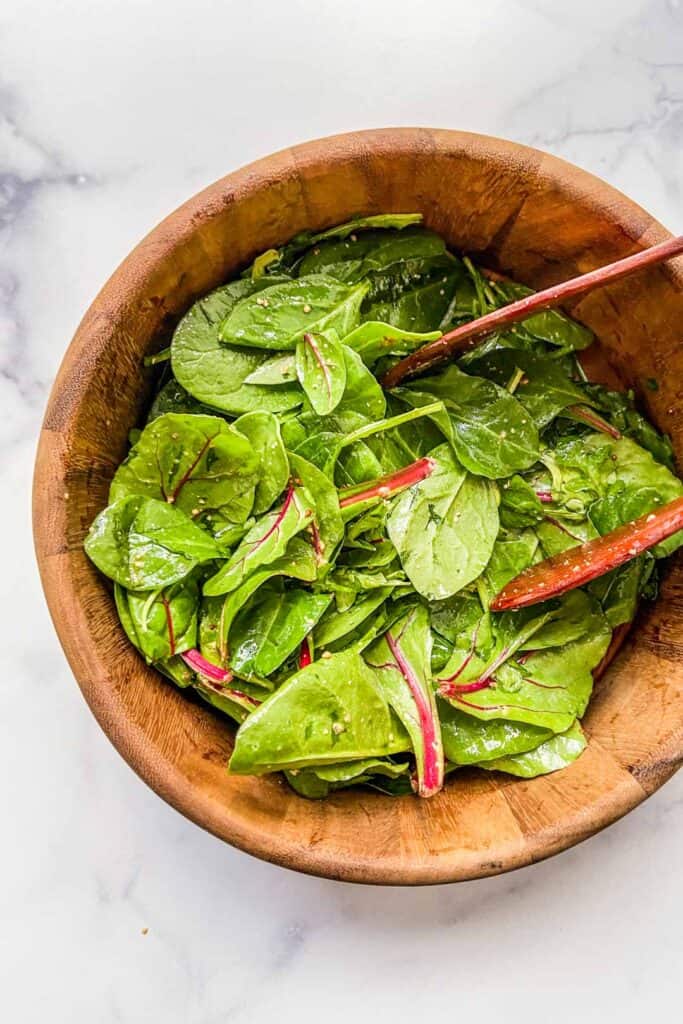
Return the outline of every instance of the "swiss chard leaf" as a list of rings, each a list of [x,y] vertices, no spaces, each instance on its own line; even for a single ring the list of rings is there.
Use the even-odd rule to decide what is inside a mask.
[[[344,351],[336,331],[330,329],[316,334],[307,332],[297,343],[295,360],[297,377],[314,411],[321,416],[331,413],[341,400],[345,392],[347,372]]]
[[[569,363],[531,352],[506,349],[499,349],[472,363],[475,372],[493,381],[503,388],[513,379],[516,369],[523,373],[514,391],[514,397],[530,415],[539,429],[543,429],[561,412],[569,406],[586,402],[586,394],[580,385],[571,380],[572,367]]]
[[[174,506],[193,518],[204,519],[216,512],[236,523],[244,522],[251,513],[259,471],[259,458],[248,439],[234,427],[221,418],[212,416],[166,413],[148,425],[114,476],[110,490],[110,502],[134,494],[155,498]]]
[[[444,757],[439,718],[431,678],[431,635],[427,608],[417,605],[395,624],[365,655],[367,661],[376,668],[378,679],[388,701],[402,722],[410,737],[417,768],[417,793],[424,797],[432,796],[442,788],[444,777]]]
[[[442,445],[430,454],[437,467],[428,477],[396,498],[387,522],[389,536],[398,553],[405,571],[416,590],[429,600],[441,600],[456,593],[480,575],[490,558],[498,531],[497,491],[488,481],[470,476],[456,461],[447,445]]]
[[[312,544],[320,572],[333,562],[344,535],[344,528],[336,489],[324,473],[311,463],[297,455],[291,453],[290,458],[291,466],[296,482],[304,487],[314,501],[314,514],[311,524]]]
[[[120,618],[132,643],[139,649],[148,662],[159,662],[173,657],[196,646],[199,597],[199,586],[195,573],[181,582],[157,591],[139,593],[126,590],[118,584],[115,585],[115,599]]]
[[[258,520],[246,535],[225,565],[204,584],[204,593],[208,596],[216,596],[236,590],[255,569],[273,562],[283,556],[290,540],[310,523],[314,514],[314,502],[305,488],[290,486],[281,507]]]
[[[286,773],[289,783],[299,795],[312,799],[322,798],[335,791],[354,785],[370,784],[378,778],[397,779],[407,775],[409,768],[408,762],[395,762],[388,759],[370,758],[353,762],[345,762],[305,769],[296,769]]]

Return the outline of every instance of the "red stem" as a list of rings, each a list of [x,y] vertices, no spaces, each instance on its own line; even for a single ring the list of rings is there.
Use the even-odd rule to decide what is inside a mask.
[[[424,457],[394,473],[367,484],[360,485],[363,489],[351,488],[356,492],[340,499],[340,507],[345,508],[373,498],[386,498],[421,481],[430,475],[436,466],[436,462],[428,457]],[[340,495],[344,493],[345,488],[341,490]]]
[[[619,430],[616,428],[591,408],[581,405],[571,405],[564,411],[575,419],[586,424],[596,430],[606,434],[616,440],[619,440],[622,436]]]
[[[304,638],[301,644],[298,661],[298,668],[303,669],[312,663],[312,658],[310,646],[308,638]]]
[[[521,321],[540,311],[553,308],[565,301],[588,293],[597,288],[621,279],[646,267],[665,261],[683,252],[683,236],[678,236],[620,260],[523,298],[471,322],[463,325],[424,346],[400,361],[385,374],[382,380],[383,386],[388,389],[394,388],[406,377],[445,361],[453,355],[474,348],[482,339],[500,329]]]
[[[175,655],[176,644],[170,604],[167,598],[162,593],[161,598],[165,613],[167,629],[169,637],[169,647],[171,656]]]
[[[554,500],[551,492],[538,490],[535,493],[541,503],[553,503]]]
[[[387,631],[385,638],[397,665],[409,687],[417,708],[423,743],[423,771],[418,783],[418,793],[422,798],[434,795],[443,787],[444,773],[443,755],[440,756],[441,748],[440,738],[437,734],[434,711],[407,659],[405,658],[398,642]]]
[[[182,477],[171,495],[165,499],[170,503],[174,503],[177,499],[183,487],[188,481],[214,438],[210,437],[205,442],[195,459]]]
[[[321,369],[325,382],[326,389],[328,394],[328,398],[331,398],[332,391],[331,386],[330,372],[323,358],[312,334],[306,332],[303,337],[304,343],[309,345],[316,361]]]
[[[196,672],[215,682],[222,683],[229,683],[233,677],[230,671],[219,667],[205,659],[198,650],[192,649],[181,654],[181,656],[185,663]]]
[[[504,587],[491,603],[490,607],[493,612],[519,608],[550,599],[587,583],[621,565],[676,533],[683,528],[683,497],[679,497],[658,510],[645,515],[594,540],[584,543],[529,567]]]

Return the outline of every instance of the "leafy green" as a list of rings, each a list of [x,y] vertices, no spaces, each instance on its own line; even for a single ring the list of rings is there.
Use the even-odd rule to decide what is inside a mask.
[[[481,763],[480,767],[490,770],[502,771],[523,778],[532,778],[562,769],[575,761],[585,749],[587,744],[582,729],[576,721],[564,732],[546,739],[538,746],[528,751],[487,759]]]
[[[418,593],[430,600],[439,600],[456,593],[480,575],[490,558],[498,531],[497,491],[488,481],[470,476],[456,461],[446,444],[432,451],[431,457],[436,463],[436,469],[425,479],[399,496],[395,501],[387,522],[389,536],[400,557],[404,570]]]
[[[196,646],[197,628],[197,616],[199,601],[199,586],[195,573],[180,582],[156,591],[139,593],[125,590],[119,583],[115,584],[115,598],[118,613],[130,640],[143,654],[148,662],[159,662],[173,657]]]
[[[295,362],[297,376],[308,400],[316,413],[321,416],[328,414],[339,404],[345,392],[347,371],[343,348],[336,331],[330,329],[315,334],[306,332],[297,343]]]
[[[194,304],[176,328],[171,345],[171,360],[175,378],[195,399],[217,409],[234,414],[257,410],[261,411],[282,412],[295,408],[301,404],[303,396],[298,384],[285,383],[275,388],[246,383],[247,378],[269,358],[269,354],[255,349],[221,344],[219,337],[219,326],[232,308],[242,299],[273,283],[273,278],[262,278],[257,281],[239,280],[219,288]]]
[[[456,455],[464,467],[472,473],[494,479],[505,477],[530,467],[538,458],[540,453],[538,431],[531,417],[514,397],[494,383],[481,377],[470,376],[451,364],[440,376],[421,378],[414,388],[402,387],[395,389],[394,394],[414,407],[429,404],[436,398],[443,402],[447,413],[435,413],[432,418],[452,445]]]
[[[301,795],[313,799],[326,797],[329,793],[354,785],[371,784],[380,778],[397,779],[407,775],[409,768],[408,762],[395,762],[388,759],[370,758],[358,761],[346,762],[305,769],[295,769],[286,773],[288,781],[294,790]]]
[[[256,522],[221,569],[204,584],[204,593],[208,596],[216,596],[235,590],[253,571],[261,566],[270,564],[283,555],[290,540],[310,523],[314,514],[314,502],[305,488],[290,486],[281,508],[264,516]]]
[[[348,287],[324,275],[310,275],[304,278],[277,284],[240,299],[227,315],[220,328],[220,340],[230,344],[279,351],[293,350],[306,332],[317,333],[334,329],[343,337],[358,323],[360,306],[367,291],[367,285]]]
[[[477,765],[497,758],[513,756],[535,748],[553,735],[552,730],[520,722],[492,719],[486,721],[475,718],[441,699],[438,704],[445,755],[449,762],[459,765]]]
[[[220,417],[167,413],[156,419],[146,427],[113,478],[109,498],[113,502],[130,495],[141,495],[164,501],[197,519],[206,520],[215,511],[237,523],[245,522],[251,512],[254,502],[254,492],[258,477],[259,459],[248,439],[234,427]]]
[[[230,665],[238,674],[243,673],[267,676],[280,667],[311,631],[331,601],[331,596],[326,594],[315,594],[300,588],[267,587],[261,587],[256,596],[244,608],[235,620],[230,635]]]
[[[259,460],[259,468],[254,497],[253,514],[259,515],[268,510],[286,487],[289,479],[289,460],[282,440],[278,419],[270,412],[251,412],[243,415],[235,421],[234,428],[248,439]]]
[[[295,673],[248,718],[238,733],[230,765],[230,772],[242,774],[262,774],[270,771],[383,757],[410,749],[409,737],[383,694],[375,673],[357,653],[339,652],[326,659],[322,659]]]
[[[139,495],[132,495],[113,502],[95,518],[84,543],[85,551],[100,571],[126,589],[145,591],[156,590],[178,582],[186,577],[196,566],[221,556],[221,551],[214,539],[175,507],[159,501]]]
[[[442,789],[444,776],[444,757],[439,718],[431,678],[431,636],[427,609],[420,604],[397,622],[366,654],[366,660],[377,670],[377,677],[389,703],[400,719],[410,738],[417,765],[417,792],[427,798]]]
[[[367,366],[371,366],[380,358],[391,355],[401,356],[406,355],[441,336],[441,331],[421,332],[404,330],[391,324],[377,321],[364,321],[344,338],[344,343],[361,357]]]

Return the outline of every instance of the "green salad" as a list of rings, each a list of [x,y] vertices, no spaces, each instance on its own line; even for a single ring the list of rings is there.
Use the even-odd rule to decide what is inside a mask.
[[[557,598],[513,611],[491,611],[493,598],[525,569],[652,511],[683,494],[669,442],[635,408],[633,396],[587,382],[576,354],[594,341],[590,330],[557,311],[545,311],[488,338],[461,358],[385,393],[379,380],[398,360],[452,329],[531,292],[449,252],[443,238],[421,226],[420,214],[365,217],[265,252],[239,277],[198,300],[178,324],[169,349],[146,361],[162,367],[145,426],[131,433],[131,449],[112,480],[108,506],[93,521],[84,548],[98,569],[113,582],[119,618],[132,645],[175,685],[193,693],[238,723],[229,772],[255,775],[282,770],[297,793],[314,798],[360,783],[391,794],[435,795],[458,766],[474,766],[529,778],[568,766],[586,746],[580,722],[615,631],[632,621],[639,599],[656,594],[657,561],[683,543],[680,533]]]

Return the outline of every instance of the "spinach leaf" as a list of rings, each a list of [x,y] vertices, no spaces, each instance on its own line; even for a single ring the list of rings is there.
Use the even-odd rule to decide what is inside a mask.
[[[419,379],[414,388],[402,387],[395,389],[394,394],[414,407],[430,404],[436,397],[444,403],[447,412],[434,414],[432,418],[452,445],[456,455],[464,467],[472,473],[492,479],[502,478],[529,467],[538,459],[540,452],[537,428],[532,419],[515,398],[493,382],[480,377],[470,376],[451,364],[441,375]]]
[[[585,349],[593,343],[594,336],[591,330],[557,310],[545,310],[527,318],[519,324],[514,326],[510,333],[520,336],[528,335],[568,351]],[[502,281],[493,283],[493,290],[498,297],[497,307],[508,304],[533,293],[533,289],[512,281]]]
[[[157,393],[150,408],[146,422],[150,423],[167,413],[216,415],[216,411],[198,401],[184,389],[172,375]]]
[[[229,766],[231,772],[241,774],[261,774],[272,771],[383,757],[411,749],[409,737],[387,701],[378,683],[375,671],[356,653],[339,652],[326,659],[320,659],[294,674],[249,717],[237,733],[234,751]]]
[[[459,765],[475,765],[498,758],[512,756],[534,749],[553,735],[552,730],[525,723],[493,719],[486,721],[474,718],[445,701],[439,700],[438,704],[445,755],[449,762]]]
[[[536,492],[529,482],[519,475],[514,475],[501,482],[500,489],[500,502],[499,511],[501,526],[507,529],[517,529],[536,525],[543,517],[543,506]]]
[[[364,231],[370,229],[394,229],[401,230],[412,225],[419,224],[422,220],[422,213],[392,213],[369,215],[355,218],[341,225],[326,229],[312,236],[311,241],[315,243],[334,238],[345,238],[358,231]]]
[[[588,588],[600,601],[604,613],[610,625],[613,629],[620,625],[631,622],[635,615],[638,602],[652,576],[655,564],[654,558],[649,551],[597,579]]]
[[[575,761],[585,749],[587,745],[583,732],[578,722],[574,722],[565,732],[548,738],[535,748],[528,751],[485,760],[479,766],[488,770],[502,771],[523,778],[532,778],[562,769]]]
[[[500,535],[495,542],[485,572],[485,580],[490,592],[491,596],[495,596],[506,584],[536,560],[539,544],[538,537],[534,531],[528,529],[520,531],[510,532]]]
[[[284,554],[289,540],[311,523],[314,513],[314,502],[305,488],[290,485],[282,505],[279,509],[261,517],[246,535],[225,565],[204,584],[204,595],[217,596],[235,590],[255,569],[273,562]]]
[[[377,677],[387,699],[408,733],[416,760],[418,795],[425,797],[432,796],[442,788],[444,777],[444,757],[439,718],[431,678],[431,634],[427,609],[420,605],[410,611],[393,626],[366,654],[366,660],[377,670]]]
[[[260,589],[255,597],[241,612],[235,620],[230,635],[230,665],[235,672],[268,676],[283,664],[309,634],[331,601],[331,595],[313,593],[299,588],[278,588],[267,586]]]
[[[360,593],[352,605],[341,613],[336,607],[328,609],[315,628],[313,636],[316,648],[323,649],[352,633],[364,624],[373,613],[377,612],[391,593],[392,587],[383,587]]]
[[[199,587],[196,574],[192,574],[183,581],[156,591],[139,593],[127,590],[115,583],[115,598],[118,613],[130,640],[140,651],[149,663],[169,659],[196,646]]]
[[[253,515],[259,515],[268,510],[286,487],[289,479],[289,460],[282,440],[278,419],[270,412],[251,412],[243,415],[235,421],[234,428],[248,439],[259,460],[259,474],[256,484],[253,509]]]
[[[442,329],[444,320],[448,313],[453,294],[461,275],[461,270],[452,259],[435,258],[419,261],[409,261],[397,264],[383,272],[375,272],[372,276],[372,292],[362,307],[363,320],[385,322],[403,330],[413,332],[429,332]]]
[[[224,320],[220,329],[220,339],[229,344],[273,350],[293,350],[306,332],[320,332],[333,329],[342,337],[355,327],[359,320],[361,303],[367,291],[367,284],[348,287],[324,275],[310,275],[304,278],[289,281],[269,287],[255,295],[247,295],[238,302]]]
[[[220,410],[235,414],[256,410],[275,412],[283,412],[300,406],[303,397],[298,384],[284,384],[277,387],[265,387],[246,383],[246,379],[268,359],[268,354],[253,349],[222,345],[219,340],[219,325],[239,300],[273,284],[273,279],[263,278],[258,281],[242,280],[233,282],[218,289],[194,304],[178,325],[172,339],[171,358],[174,376],[195,399]]]
[[[302,796],[313,799],[326,797],[329,793],[352,786],[371,783],[378,778],[398,779],[408,774],[409,768],[408,762],[395,762],[387,759],[370,758],[359,761],[339,763],[304,769],[295,769],[286,773],[288,781],[294,790]]]
[[[307,332],[297,343],[295,360],[297,376],[307,398],[316,413],[321,416],[329,414],[340,402],[345,392],[347,371],[343,348],[336,331],[330,329],[315,334]]]
[[[667,467],[671,472],[675,472],[675,465],[673,448],[669,437],[661,433],[639,413],[635,406],[633,392],[615,392],[599,385],[583,384],[587,399],[608,415],[609,421],[624,435],[630,438],[652,454],[655,459]]]
[[[245,384],[276,385],[292,382],[297,380],[295,357],[292,352],[287,352],[265,359],[245,380]]]
[[[544,428],[560,413],[569,406],[587,402],[587,396],[580,385],[571,380],[572,365],[556,359],[550,359],[534,352],[501,349],[490,353],[472,364],[475,372],[493,381],[503,388],[514,378],[515,370],[523,373],[514,391],[514,397],[530,415],[539,430]]]
[[[110,502],[135,494],[162,500],[195,518],[206,519],[216,510],[235,524],[244,522],[251,513],[258,476],[259,459],[248,439],[233,426],[220,417],[166,413],[148,425],[114,476],[109,493]]]
[[[178,582],[186,577],[196,566],[221,556],[221,551],[214,539],[175,507],[140,495],[131,495],[109,505],[94,520],[84,543],[85,552],[102,573],[129,590],[152,591]]]
[[[432,474],[397,497],[387,520],[388,534],[398,553],[405,572],[418,593],[430,600],[444,599],[456,593],[480,575],[490,558],[498,531],[497,490],[488,481],[472,477],[457,463],[447,445],[442,445],[430,454],[437,465]]]
[[[391,324],[377,321],[365,321],[344,338],[344,344],[360,355],[366,365],[371,366],[380,358],[390,355],[406,355],[441,336],[441,331],[420,332],[404,330]]]

